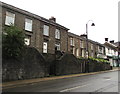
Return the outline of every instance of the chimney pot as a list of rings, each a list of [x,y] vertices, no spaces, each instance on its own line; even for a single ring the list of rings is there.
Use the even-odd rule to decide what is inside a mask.
[[[52,16],[50,16],[52,17],[48,19],[51,21],[56,22],[56,18]]]
[[[114,40],[111,40],[110,43],[114,43]]]
[[[105,38],[105,42],[108,42],[108,38]]]
[[[86,34],[82,34],[81,36],[80,34],[80,37],[87,38],[87,35]]]

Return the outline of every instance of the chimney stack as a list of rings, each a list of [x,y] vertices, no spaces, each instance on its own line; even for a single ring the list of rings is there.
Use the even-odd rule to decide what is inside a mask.
[[[82,34],[81,36],[80,34],[80,37],[85,38],[87,38],[87,35],[86,34]]]
[[[111,40],[110,43],[114,43],[114,40]]]
[[[51,21],[56,22],[56,18],[52,16],[50,16],[52,17],[48,19]]]
[[[105,42],[108,42],[108,38],[105,38]]]

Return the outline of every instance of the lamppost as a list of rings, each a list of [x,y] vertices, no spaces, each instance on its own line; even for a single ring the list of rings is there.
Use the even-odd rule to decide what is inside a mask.
[[[86,71],[90,72],[89,71],[89,67],[87,63],[88,62],[89,54],[88,39],[88,23],[91,21],[92,22],[91,26],[95,26],[95,23],[94,25],[93,20],[90,20],[86,23],[86,55],[87,59],[86,64],[87,65],[86,68],[87,66]]]
[[[118,58],[117,67],[119,67],[120,61],[120,40],[118,43]]]
[[[89,53],[88,40],[88,23],[91,21],[92,22],[91,26],[95,26],[95,23],[94,25],[93,20],[90,20],[86,23],[86,56],[89,57]]]

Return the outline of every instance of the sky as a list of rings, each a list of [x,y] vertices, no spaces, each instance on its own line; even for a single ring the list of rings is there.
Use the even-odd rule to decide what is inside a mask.
[[[52,15],[53,16],[56,18],[56,22],[59,24],[71,29],[68,31],[78,35],[85,34],[86,34],[86,23],[88,26],[88,38],[94,41],[96,41],[100,43],[105,43],[104,38],[108,38],[109,42],[111,40],[115,40],[116,43],[118,40],[118,4],[119,0],[1,0],[1,1],[14,6],[25,10],[38,15],[45,18],[49,19]],[[95,26],[91,26],[92,23],[95,23]]]

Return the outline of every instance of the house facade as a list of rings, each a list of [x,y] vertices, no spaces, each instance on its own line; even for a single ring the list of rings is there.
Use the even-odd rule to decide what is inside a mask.
[[[106,56],[109,61],[112,67],[113,66],[119,66],[117,65],[118,63],[117,59],[118,55],[118,52],[117,47],[114,43],[114,41],[110,41],[109,43],[108,38],[106,38],[105,41],[104,46],[105,44],[105,50]]]
[[[99,58],[105,59],[105,49],[104,45],[95,41],[89,39],[88,41],[88,45],[89,55],[90,57]]]
[[[80,57],[81,56],[80,52],[81,54],[80,45],[81,45],[80,42],[80,37],[77,35],[70,32],[68,32],[68,52],[73,54],[77,57]]]
[[[75,34],[68,32],[68,52],[70,52],[76,56],[77,57],[82,57],[87,58],[89,56],[90,57],[97,58],[101,58],[105,59],[105,49],[104,45],[89,39],[86,39],[86,35],[84,34],[79,36]],[[88,54],[87,51],[87,45],[88,47]]]
[[[2,3],[2,27],[9,26],[12,24],[12,25],[16,26],[20,29],[24,31],[25,35],[25,44],[32,47],[35,47],[39,52],[44,53],[48,53],[55,54],[55,50],[60,50],[66,52],[67,52],[67,33],[69,29],[61,25],[56,23],[56,18],[52,17],[50,19],[46,19],[37,15],[31,13],[21,9],[15,7],[7,4],[6,3]]]
[[[96,56],[97,58],[101,58],[106,59],[105,48],[105,46],[104,45],[97,42],[96,43]]]
[[[1,3],[2,7],[2,26],[3,28],[12,25],[16,26],[24,32],[25,36],[25,44],[28,46],[36,48],[40,53],[48,54],[47,53],[53,54],[57,51],[74,54],[77,57],[88,57],[101,58],[105,59],[106,58],[105,56],[107,52],[107,46],[104,45],[89,39],[86,39],[86,35],[78,35],[68,32],[69,29],[57,23],[56,22],[56,18],[52,17],[48,19],[42,17],[24,10],[20,9],[5,3]],[[88,54],[87,51],[87,47],[88,49]]]

